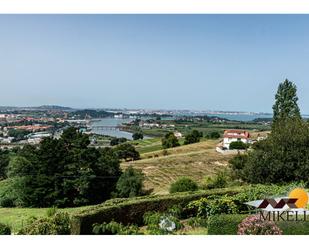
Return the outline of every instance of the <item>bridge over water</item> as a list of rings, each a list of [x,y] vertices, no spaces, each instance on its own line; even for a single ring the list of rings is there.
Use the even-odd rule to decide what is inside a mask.
[[[106,126],[100,125],[98,126],[93,126],[92,125],[91,130],[118,130],[123,127],[121,126]]]

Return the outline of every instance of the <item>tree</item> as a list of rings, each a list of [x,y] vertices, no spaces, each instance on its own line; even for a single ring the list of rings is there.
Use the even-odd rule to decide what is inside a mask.
[[[132,136],[133,140],[135,140],[143,139],[143,133],[141,132],[135,132],[135,134],[134,132]]]
[[[139,196],[143,194],[143,185],[144,175],[141,170],[134,169],[131,165],[123,172],[118,181],[116,187],[117,194],[118,196],[123,198]]]
[[[199,142],[201,137],[203,137],[203,133],[198,131],[199,130],[194,130],[189,134],[185,137],[185,139],[184,144],[187,145],[185,144],[190,144]]]
[[[309,177],[309,153],[308,149],[309,145],[309,128],[308,123],[298,119],[291,119],[279,121],[276,125],[276,129],[273,129],[268,138],[258,143],[253,151],[249,153],[242,170],[239,173],[243,180],[253,183],[286,183],[294,181],[308,181]]]
[[[273,123],[275,123],[279,120],[285,119],[288,118],[301,118],[300,111],[297,103],[298,99],[296,92],[297,92],[297,88],[295,84],[287,79],[284,82],[280,83],[277,92],[275,96],[275,103],[273,106]]]
[[[309,178],[309,123],[302,120],[299,109],[297,105],[296,86],[287,80],[280,84],[276,96],[276,100],[273,107],[274,111],[274,122],[272,126],[271,133],[267,139],[255,143],[252,147],[253,150],[245,157],[240,157],[230,162],[234,171],[239,178],[251,183],[288,183],[294,181],[303,181],[307,182]]]
[[[208,133],[206,137],[209,139],[216,139],[220,138],[220,133],[217,131],[213,131],[209,133],[209,135]]]
[[[231,142],[229,146],[229,149],[232,150],[244,150],[248,148],[248,145],[241,141],[233,141],[235,142]]]
[[[28,134],[30,134],[30,131],[24,130],[14,129],[10,129],[8,132],[8,136],[10,137],[14,137],[14,141],[19,141],[25,139]]]
[[[162,146],[164,149],[180,146],[178,139],[176,137],[173,132],[170,132],[166,134],[162,139]]]
[[[181,177],[183,178],[180,178],[175,182],[171,184],[170,189],[170,193],[182,192],[191,191],[196,191],[198,188],[198,186],[196,182],[195,183],[192,179],[185,177]]]
[[[128,160],[139,160],[140,158],[139,152],[137,151],[136,151],[135,147],[131,144],[127,143],[123,143],[115,147],[114,150],[115,154],[117,155],[119,159],[123,159],[127,161]]]
[[[110,142],[110,145],[113,146],[123,143],[127,142],[127,139],[122,137],[123,138],[112,138]]]
[[[13,188],[21,202],[23,206],[36,207],[56,206],[63,207],[77,206],[91,204],[97,204],[111,197],[111,193],[115,190],[117,181],[121,174],[118,157],[111,148],[107,148],[100,150],[88,146],[90,142],[88,136],[79,132],[75,128],[70,128],[64,131],[60,139],[47,138],[43,140],[38,148],[28,145],[17,151],[16,156],[11,159],[8,168],[8,175],[12,180]]]
[[[243,170],[246,164],[248,159],[248,155],[246,154],[239,154],[229,160],[229,164],[232,169],[233,173],[234,173],[233,176],[235,176],[237,178],[242,178],[242,180],[245,176],[241,175],[243,174]]]
[[[0,180],[1,180],[5,178],[6,178],[7,167],[8,167],[10,159],[9,152],[8,150],[4,150],[0,149]]]

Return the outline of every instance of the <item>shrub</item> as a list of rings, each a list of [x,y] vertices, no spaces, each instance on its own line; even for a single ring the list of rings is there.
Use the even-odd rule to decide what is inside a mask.
[[[170,132],[166,134],[162,139],[162,146],[164,149],[180,146],[179,142],[177,138],[174,134],[173,132]]]
[[[171,184],[169,193],[183,192],[190,191],[196,191],[198,188],[198,186],[196,182],[191,179],[186,177],[181,177],[183,178],[180,178],[175,182]]]
[[[128,160],[138,160],[140,159],[140,155],[139,153],[132,144],[127,143],[123,143],[118,145],[114,148],[114,151],[118,157],[119,159],[123,159],[127,161]]]
[[[163,157],[164,156],[167,156],[169,154],[167,150],[165,148],[162,152]]]
[[[210,133],[206,135],[206,138],[211,139],[216,139],[220,138],[220,133],[217,131],[212,131],[214,132],[210,132]]]
[[[11,197],[5,196],[6,197],[2,197],[0,200],[0,206],[3,207],[14,207],[14,201]]]
[[[208,222],[208,235],[236,235],[238,231],[238,225],[249,215],[243,214],[223,214],[221,215],[217,215],[209,217]],[[309,235],[309,221],[280,221],[275,223],[280,229],[284,235]]]
[[[0,223],[0,235],[10,235],[11,233],[11,228],[9,226],[2,223]]]
[[[203,189],[208,189],[221,188],[225,188],[227,186],[229,177],[226,171],[220,171],[213,177],[207,177],[204,186],[203,184]]]
[[[122,174],[117,182],[116,189],[118,197],[132,197],[139,196],[143,194],[143,185],[144,175],[141,170],[133,169],[133,167],[129,166]]]
[[[239,193],[234,196],[233,197],[234,201],[237,200],[237,201],[242,203],[255,200],[268,198],[272,197],[276,197],[284,195],[286,195],[288,192],[296,187],[304,187],[304,183],[293,183],[295,184],[283,185],[285,186],[271,185],[262,185],[260,184],[254,185],[250,188],[245,189],[244,191]]]
[[[276,222],[276,223],[281,230],[283,231],[283,235],[309,235],[309,222],[307,221],[278,221],[280,222]]]
[[[211,200],[204,198],[190,202],[187,206],[187,210],[191,210],[191,215],[204,219],[214,215],[221,214],[233,214],[238,212],[239,211],[237,206],[233,200],[232,197],[224,196],[225,197],[220,197],[213,200]]]
[[[135,134],[134,132],[132,136],[133,140],[135,140],[143,139],[143,133],[141,132],[135,132]]]
[[[180,219],[181,218],[183,217],[183,207],[182,209],[181,205],[177,205],[173,206],[166,211],[166,213]]]
[[[9,150],[6,150],[0,149],[0,180],[5,179],[7,174],[6,174],[7,172],[7,168],[9,163],[10,157],[9,153],[10,154]]]
[[[282,234],[282,230],[272,221],[265,220],[261,220],[259,216],[257,215],[251,215],[253,216],[246,217],[238,226],[238,235],[280,235]]]
[[[188,219],[187,224],[192,227],[194,228],[197,227],[207,227],[208,225],[207,219],[196,217],[190,217],[192,218]]]
[[[243,170],[248,159],[248,155],[246,154],[239,154],[229,160],[229,164],[233,171],[235,177],[243,179],[244,178],[243,171]]]
[[[33,217],[28,220],[26,226],[19,231],[18,234],[35,235],[61,235],[70,234],[70,218],[68,214],[66,213],[60,213],[60,212],[50,217],[39,218]]]
[[[13,179],[6,179],[1,181],[0,182],[0,206],[3,207],[14,207],[19,205],[20,204],[19,199],[14,190],[13,181]]]
[[[57,207],[50,207],[52,208],[48,208],[46,212],[46,214],[49,218],[50,217],[54,216],[57,212]]]
[[[232,214],[234,215],[221,214],[223,215],[216,215],[209,217],[208,222],[208,234],[211,235],[236,235],[238,231],[238,227],[239,223],[248,215]]]
[[[235,214],[239,211],[237,206],[233,199],[233,197],[223,196],[223,197],[211,201],[209,205],[209,216],[220,214]]]
[[[130,225],[124,226],[123,224],[115,222],[116,221],[112,221],[108,223],[105,222],[101,224],[94,224],[93,227],[93,233],[97,235],[135,235],[140,234],[138,226],[134,225]]]
[[[187,214],[188,214],[191,216],[195,216],[199,218],[207,218],[209,213],[209,200],[206,198],[200,198],[199,200],[195,200],[190,202],[186,207]]]
[[[190,144],[199,142],[201,137],[203,137],[203,133],[196,130],[193,130],[190,134],[186,135],[184,143],[186,146],[186,144]]]
[[[125,138],[112,138],[110,141],[110,145],[113,146],[123,143],[127,142],[127,139]]]
[[[180,223],[179,219],[169,214],[156,212],[146,212],[144,216],[144,222],[146,226],[147,224],[147,230],[149,234],[156,235],[171,234],[176,231],[183,227],[181,223]]]
[[[248,145],[244,143],[241,141],[233,141],[235,142],[231,142],[229,146],[229,149],[232,150],[244,150],[248,148]]]

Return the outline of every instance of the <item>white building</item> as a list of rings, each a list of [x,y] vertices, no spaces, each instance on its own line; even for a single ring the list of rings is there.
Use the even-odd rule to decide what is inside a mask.
[[[246,144],[250,143],[250,133],[244,130],[226,130],[224,131],[223,148],[229,149],[230,143],[232,142],[241,141]]]
[[[177,139],[182,138],[182,133],[181,133],[177,131],[175,131],[174,134]]]

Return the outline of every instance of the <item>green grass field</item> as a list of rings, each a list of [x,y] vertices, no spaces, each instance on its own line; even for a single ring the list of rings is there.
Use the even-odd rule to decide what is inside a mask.
[[[145,175],[145,187],[148,189],[153,189],[153,194],[167,194],[169,189],[170,184],[180,177],[185,176],[189,177],[201,183],[206,176],[210,176],[219,170],[225,169],[228,165],[228,160],[233,156],[229,155],[223,155],[215,151],[215,147],[219,140],[207,140],[194,144],[186,145],[166,150],[168,154],[164,156],[163,150],[152,151],[141,155],[142,160],[130,162],[122,163],[122,168],[125,168],[131,165],[135,168],[142,170]]]
[[[14,233],[15,233],[22,228],[26,221],[31,217],[43,217],[47,215],[47,212],[48,208],[0,208],[0,223],[3,223],[9,225]],[[84,209],[88,208],[90,206],[82,206],[84,207],[59,209],[59,211],[68,212],[66,213],[72,214],[75,212],[81,211]]]

